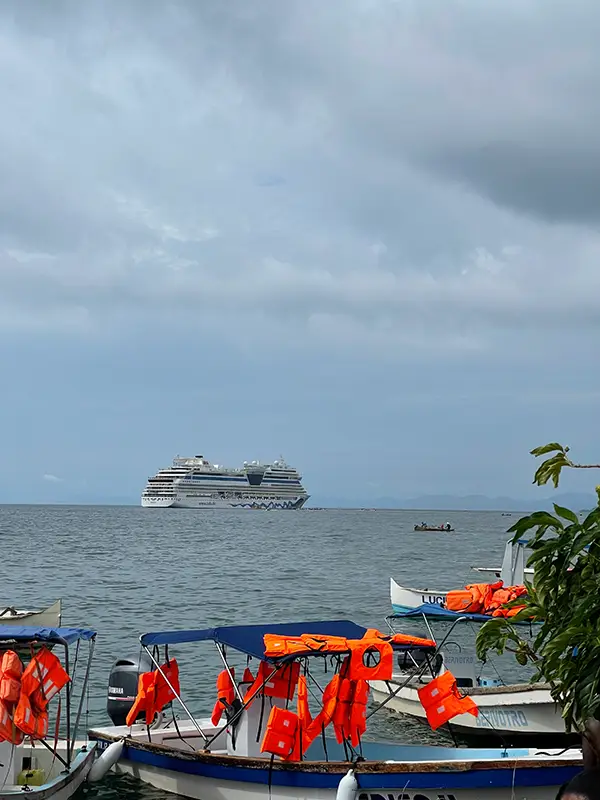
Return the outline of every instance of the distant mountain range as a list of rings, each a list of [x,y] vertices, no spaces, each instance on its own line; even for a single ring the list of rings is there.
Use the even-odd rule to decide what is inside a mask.
[[[525,512],[536,510],[552,510],[553,502],[577,511],[594,507],[597,501],[595,494],[566,492],[544,497],[531,497],[527,499],[519,499],[506,496],[491,497],[483,495],[422,495],[410,498],[403,498],[387,496],[373,497],[358,496],[351,499],[340,497],[315,494],[309,500],[308,507],[341,508],[365,508],[452,511],[464,510]],[[139,506],[139,496],[117,495],[103,495],[88,493],[71,492],[56,488],[52,491],[40,492],[35,499],[15,496],[0,496],[0,503],[23,503],[73,505],[90,505]]]
[[[541,498],[518,499],[505,496],[490,497],[482,495],[457,496],[453,495],[423,495],[406,499],[389,497],[363,498],[353,503],[341,498],[311,497],[310,505],[328,507],[364,507],[388,509],[441,510],[515,511],[552,510],[553,503],[578,511],[594,507],[597,502],[595,495],[586,493],[557,493],[549,497]]]

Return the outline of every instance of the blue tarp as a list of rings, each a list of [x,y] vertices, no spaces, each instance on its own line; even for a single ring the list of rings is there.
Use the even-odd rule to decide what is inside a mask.
[[[303,634],[339,636],[349,639],[362,639],[367,629],[349,620],[334,620],[332,621],[315,621],[296,623],[285,623],[219,627],[200,630],[172,631],[146,633],[140,637],[141,643],[146,646],[211,641],[227,646],[238,651],[259,659],[264,659],[264,642],[263,638],[265,634],[275,634],[289,636],[299,636]],[[414,649],[413,646],[394,645],[394,649],[401,650]]]
[[[5,625],[0,625],[0,641],[40,642],[60,644],[65,642],[71,644],[79,640],[90,640],[96,636],[96,632],[90,629],[62,627],[54,628],[31,626]]]
[[[421,616],[436,617],[451,620],[462,618],[474,621],[487,621],[493,618],[491,615],[472,613],[456,612],[448,610],[437,604],[428,604],[426,603],[408,611],[396,612],[389,618],[407,618]]]
[[[491,615],[472,613],[456,612],[448,610],[437,604],[423,604],[413,609],[405,611],[397,611],[387,619],[419,617],[425,616],[452,621],[458,619],[465,619],[477,622],[486,622],[492,619],[500,619]],[[522,625],[541,624],[541,621],[533,620],[515,620],[515,618],[509,618],[513,624]]]

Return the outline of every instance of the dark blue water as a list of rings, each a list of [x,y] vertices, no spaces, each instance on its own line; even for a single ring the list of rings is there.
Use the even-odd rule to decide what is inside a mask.
[[[385,630],[385,616],[390,613],[389,580],[392,576],[405,585],[453,589],[481,579],[469,567],[501,565],[507,528],[514,520],[495,512],[329,511],[280,512],[160,510],[126,507],[0,506],[0,531],[4,545],[1,604],[40,608],[63,598],[63,624],[90,626],[99,632],[92,674],[89,717],[91,724],[106,723],[106,685],[111,664],[116,658],[139,653],[139,634],[153,630],[211,627],[216,625],[344,618]],[[187,645],[176,652],[181,668],[183,693],[194,713],[207,714],[214,703],[214,683],[219,664],[212,644]],[[389,714],[375,715],[372,733],[411,740],[423,736],[424,727],[410,725]],[[423,519],[433,523],[451,521],[455,534],[413,533],[413,525]],[[509,657],[495,662],[505,681],[518,680],[522,674]],[[469,624],[452,636],[463,648],[472,646],[476,626]],[[427,634],[422,623],[414,623],[405,629]],[[121,791],[119,782],[102,791]]]

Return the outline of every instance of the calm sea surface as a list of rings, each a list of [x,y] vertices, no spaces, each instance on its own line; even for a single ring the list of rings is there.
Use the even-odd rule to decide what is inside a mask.
[[[139,654],[139,634],[154,630],[211,627],[216,625],[349,618],[361,624],[386,630],[385,618],[390,612],[389,577],[411,587],[456,588],[479,579],[470,566],[501,566],[507,528],[519,516],[504,517],[498,512],[365,511],[343,510],[284,512],[157,510],[130,507],[0,506],[0,531],[4,547],[1,605],[41,607],[63,598],[63,624],[89,626],[99,632],[92,675],[89,724],[106,724],[106,688],[111,664],[116,658]],[[172,649],[180,663],[183,696],[194,713],[209,714],[214,702],[216,673],[220,668],[213,645],[206,643]],[[429,733],[423,726],[407,724],[384,710],[373,718],[372,734],[417,742]],[[524,677],[510,658],[503,658],[486,667],[483,674],[495,676],[494,666],[508,683]],[[140,789],[133,781],[111,780],[93,793],[131,797]],[[413,533],[413,525],[424,520],[434,524],[451,521],[455,534]],[[472,648],[476,626],[466,623],[451,636],[457,647]],[[413,623],[405,630],[427,634],[423,623]],[[438,640],[448,626],[442,624],[433,628]],[[161,796],[144,786],[144,798]]]

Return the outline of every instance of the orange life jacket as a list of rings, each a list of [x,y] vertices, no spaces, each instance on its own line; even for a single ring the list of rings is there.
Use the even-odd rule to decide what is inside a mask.
[[[521,611],[527,607],[523,605],[521,606],[514,606],[510,608],[501,607],[494,610],[492,614],[493,617],[499,617],[510,618],[521,612]]]
[[[154,681],[154,672],[146,672],[140,674],[138,678],[138,687],[136,697],[133,705],[129,711],[126,718],[126,726],[132,726],[137,718],[142,711],[147,711],[148,707],[148,696]]]
[[[495,591],[491,597],[487,605],[486,610],[490,612],[498,608],[511,600],[511,591],[507,588],[502,588]]]
[[[247,691],[244,697],[244,703],[249,704],[256,695],[261,691],[266,696],[290,700],[293,698],[298,681],[300,670],[300,663],[295,661],[281,667],[272,675],[275,669],[275,666],[265,661],[261,661],[254,681]],[[266,683],[263,682],[268,678],[269,679]],[[264,688],[260,689],[264,683]]]
[[[355,682],[347,678],[341,678],[339,685],[335,708],[333,712],[332,719],[336,739],[340,744],[346,739],[350,738],[351,720],[351,713],[355,687]]]
[[[350,739],[353,747],[357,747],[367,727],[366,716],[367,705],[370,689],[369,683],[363,680],[359,680],[354,683],[353,694],[350,716]]]
[[[306,747],[332,722],[336,710],[340,688],[342,681],[340,673],[334,675],[330,682],[326,686],[323,693],[322,707],[320,711],[314,719],[309,725],[306,731]]]
[[[348,640],[351,651],[349,677],[354,680],[391,680],[393,669],[393,649],[391,644],[374,637],[370,638],[365,637],[360,640]],[[379,656],[378,662],[372,666],[368,665],[369,653],[377,652]]]
[[[454,590],[447,593],[445,604],[446,609],[457,612],[470,613],[484,613],[487,607],[493,592],[502,587],[502,580],[493,584],[484,583],[467,585],[464,589]]]
[[[269,716],[264,736],[261,745],[261,752],[268,752],[283,759],[289,758],[293,753],[296,742],[296,736],[299,722],[298,715],[291,711],[283,709],[273,705]]]
[[[477,717],[479,712],[476,703],[469,697],[461,697],[458,691],[455,677],[450,671],[446,671],[426,685],[418,689],[418,695],[432,729],[435,730],[455,716],[464,713],[470,713]]]
[[[341,653],[351,651],[356,642],[367,640],[374,642],[379,642],[420,646],[436,646],[432,640],[403,634],[385,634],[375,629],[368,629],[361,640],[349,640],[343,637],[317,634],[305,634],[293,637],[270,634],[264,634],[265,656],[269,658],[276,658],[286,655],[293,655],[314,652],[320,652]]]
[[[436,646],[435,642],[430,639],[419,637],[403,634],[394,634],[391,638],[392,643],[400,645],[431,647],[435,648]]]
[[[161,668],[169,683],[163,676],[159,670],[155,671],[154,696],[152,699],[152,716],[157,713],[163,710],[163,708],[175,699],[176,695],[170,687],[169,684],[174,688],[177,694],[180,694],[179,668],[176,659],[172,658],[169,662],[162,665]]]
[[[328,652],[347,652],[348,648],[348,643],[346,637],[319,635],[303,634],[300,639],[312,650],[325,650]]]
[[[40,711],[45,711],[51,699],[68,683],[70,679],[68,674],[61,664],[60,659],[44,646],[31,660],[22,674],[21,683],[22,693],[31,700],[36,709]]]
[[[22,691],[14,713],[13,720],[15,725],[20,731],[34,739],[41,739],[45,738],[48,732],[48,713],[45,711],[35,711],[28,696]]]
[[[481,611],[481,606],[475,603],[471,591],[466,589],[449,591],[446,596],[445,607],[448,610],[456,612],[475,613]]]
[[[126,717],[127,726],[133,725],[140,713],[145,710],[145,720],[147,725],[151,724],[156,713],[160,712],[176,696],[167,683],[160,671],[156,670],[140,674],[138,681],[138,691],[133,705]],[[178,663],[174,658],[167,663],[161,665],[161,669],[179,695],[180,691]]]
[[[211,721],[214,726],[218,725],[224,711],[226,707],[231,705],[235,697],[235,688],[228,671],[224,669],[218,674],[216,682],[217,695],[217,699],[215,703],[211,717]],[[235,676],[235,672],[233,668],[231,670],[232,675]]]
[[[406,634],[397,633],[395,634],[385,634],[375,629],[368,629],[364,634],[363,639],[373,639],[394,644],[412,646],[437,647],[433,640]]]
[[[507,587],[499,588],[492,594],[486,607],[486,611],[489,613],[499,609],[506,604],[518,598],[527,594],[526,587],[517,585]],[[507,616],[508,614],[502,613],[501,616]]]
[[[12,718],[12,714],[5,703],[0,701],[0,741],[7,741],[13,744],[19,744],[23,742],[24,736],[23,732],[17,728]]]
[[[306,653],[312,651],[320,651],[326,648],[324,642],[319,640],[314,642],[310,639],[305,642],[301,636],[294,637],[271,634],[265,634],[263,638],[264,644],[264,653],[266,658],[277,658],[286,655],[290,655],[300,653]]]
[[[291,655],[314,652],[344,652],[348,650],[347,641],[344,637],[306,634],[299,636],[283,636],[271,634],[265,634],[263,638],[265,649],[265,658],[276,658],[285,655]]]
[[[0,700],[10,704],[16,703],[19,699],[21,688],[21,677],[23,673],[23,665],[18,655],[13,651],[8,650],[3,655],[0,668]]]
[[[310,711],[308,697],[308,691],[307,680],[305,675],[299,676],[297,688],[298,689],[297,698],[297,712],[300,723],[304,730],[306,730],[313,720]]]
[[[308,733],[313,721],[309,708],[308,697],[308,690],[306,677],[302,675],[298,678],[297,709],[298,725],[296,731],[292,753],[289,757],[290,760],[299,761],[310,745],[315,737],[311,738]]]

